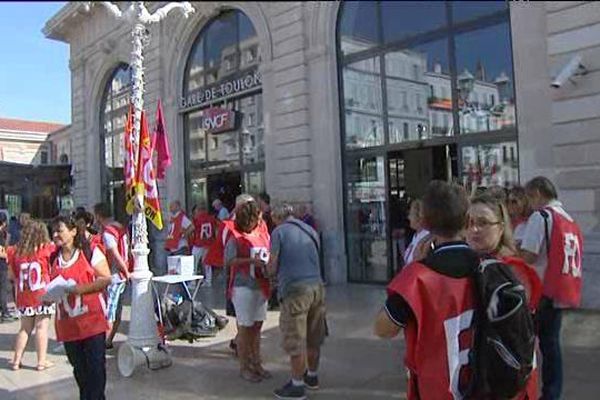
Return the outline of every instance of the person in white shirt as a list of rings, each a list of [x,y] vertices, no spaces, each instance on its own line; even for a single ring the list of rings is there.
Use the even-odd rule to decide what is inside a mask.
[[[534,211],[529,218],[522,236],[519,251],[521,258],[528,263],[534,266],[545,287],[549,283],[545,276],[548,265],[548,253],[555,244],[550,240],[553,228],[553,212],[557,216],[572,221],[571,217],[565,211],[562,204],[557,198],[557,193],[553,184],[546,177],[535,177],[525,185],[525,190],[531,206]],[[538,311],[540,349],[543,357],[542,368],[542,379],[543,383],[541,399],[548,400],[561,399],[563,377],[560,335],[563,306],[553,299],[543,296]],[[543,211],[541,210],[551,208],[552,212]]]
[[[421,199],[416,199],[411,202],[408,218],[410,223],[410,227],[416,231],[411,241],[404,254],[404,261],[405,265],[418,260],[426,255],[427,251],[427,247],[431,242],[431,233],[424,227],[423,212],[423,205]]]
[[[520,246],[524,235],[527,224],[527,221],[532,212],[526,192],[524,188],[520,186],[516,186],[510,189],[507,199],[507,204],[506,204],[511,221],[511,223],[513,230],[513,237],[516,245]]]

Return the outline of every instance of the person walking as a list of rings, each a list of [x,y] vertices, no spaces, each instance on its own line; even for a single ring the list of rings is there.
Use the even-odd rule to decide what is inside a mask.
[[[124,298],[128,283],[130,279],[133,266],[131,261],[127,228],[113,220],[108,204],[104,203],[99,203],[94,206],[94,213],[96,219],[102,228],[101,236],[103,248],[99,248],[99,252],[103,250],[107,257],[112,278],[112,282],[108,288],[107,293],[107,311],[106,311],[108,322],[111,323],[111,329],[106,340],[106,349],[113,349],[113,340],[119,328],[121,321]],[[92,245],[93,237],[87,238],[85,222],[80,219],[81,243],[82,250],[86,250],[86,242]],[[90,261],[92,267],[95,267],[94,262]]]
[[[190,254],[190,247],[187,239],[195,229],[193,224],[181,208],[181,204],[178,200],[174,200],[169,205],[169,210],[171,214],[171,217],[168,229],[168,235],[165,244],[165,250],[171,255],[186,255]]]
[[[305,387],[314,390],[319,388],[318,372],[320,351],[326,335],[326,322],[325,289],[321,278],[319,252],[319,236],[313,228],[295,217],[293,207],[288,204],[275,205],[272,211],[273,220],[276,226],[271,236],[271,254],[267,269],[269,275],[276,275],[278,283],[277,293],[280,303],[280,328],[282,335],[282,347],[290,358],[291,378],[286,384],[274,391],[275,397],[279,399],[305,399]]]
[[[407,265],[396,275],[387,287],[388,296],[383,308],[376,317],[374,331],[377,336],[384,338],[396,337],[403,329],[406,340],[406,354],[405,363],[408,373],[407,399],[451,399],[462,398],[470,383],[463,379],[473,348],[475,330],[473,324],[473,317],[476,306],[476,292],[471,272],[479,265],[479,256],[462,239],[461,234],[465,226],[469,202],[465,189],[457,185],[433,180],[428,186],[423,197],[423,213],[425,227],[433,234],[435,247],[424,260]]]
[[[235,311],[238,329],[236,341],[238,357],[240,365],[240,376],[247,381],[256,382],[269,378],[271,374],[263,368],[260,351],[261,331],[263,322],[266,318],[267,308],[267,300],[270,294],[270,286],[264,270],[269,259],[270,247],[270,238],[264,223],[261,223],[261,214],[258,204],[253,199],[236,206],[234,228],[225,246],[224,257],[225,266],[231,269],[231,278],[229,282],[231,297]]]
[[[66,293],[58,303],[55,324],[57,340],[64,342],[66,352],[79,388],[80,400],[105,400],[106,377],[105,336],[109,326],[105,316],[105,308],[104,291],[111,281],[110,271],[104,254],[97,248],[93,250],[92,263],[88,262],[82,251],[81,244],[83,239],[76,223],[72,218],[56,217],[52,223],[54,241],[58,246],[58,254],[52,266],[52,279],[60,277],[70,283]]]
[[[51,254],[55,247],[51,244],[46,226],[40,221],[31,221],[23,228],[18,244],[2,250],[0,257],[6,257],[10,269],[9,271],[11,278],[15,283],[17,308],[21,319],[21,326],[16,336],[14,353],[10,367],[15,371],[20,369],[22,365],[22,359],[29,337],[35,328],[36,335],[37,370],[42,371],[55,365],[47,360],[48,330],[51,316],[55,314],[55,305],[44,305],[41,298],[46,292],[46,286],[50,281],[49,266]]]
[[[539,276],[543,281],[543,296],[539,307],[538,316],[540,347],[542,355],[542,400],[553,400],[562,398],[563,370],[560,337],[563,309],[579,307],[581,299],[583,239],[579,226],[565,210],[558,198],[556,189],[547,177],[538,176],[529,181],[524,187],[531,206],[534,211],[529,218],[521,239],[520,254],[523,259],[534,266]]]
[[[507,205],[513,231],[513,236],[516,243],[519,246],[521,242],[527,225],[527,221],[532,212],[526,192],[524,188],[520,186],[515,186],[509,190],[509,194],[507,198]]]

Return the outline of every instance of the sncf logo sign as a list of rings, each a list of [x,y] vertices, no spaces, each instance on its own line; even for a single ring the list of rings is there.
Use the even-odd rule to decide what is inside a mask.
[[[231,110],[214,107],[203,110],[202,128],[208,133],[217,134],[237,129],[236,128],[236,116],[235,112]]]

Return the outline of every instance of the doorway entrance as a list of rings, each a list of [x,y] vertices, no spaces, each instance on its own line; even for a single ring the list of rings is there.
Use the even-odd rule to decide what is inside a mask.
[[[233,172],[226,172],[218,174],[207,175],[207,185],[208,202],[211,203],[216,199],[220,199],[225,207],[230,211],[232,211],[235,205],[235,198],[242,193],[242,184],[241,175],[239,171]]]
[[[414,233],[409,224],[408,216],[410,201],[422,197],[430,181],[435,180],[451,181],[458,178],[458,166],[456,144],[388,152],[388,168],[387,172],[388,182],[388,213],[389,217],[388,238],[391,271],[390,278],[403,266],[403,254]]]

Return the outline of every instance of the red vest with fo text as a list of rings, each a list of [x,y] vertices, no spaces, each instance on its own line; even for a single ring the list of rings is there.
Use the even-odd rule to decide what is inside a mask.
[[[544,209],[552,215],[552,229],[550,236],[548,262],[544,277],[544,286],[543,291],[544,295],[566,306],[577,307],[581,304],[582,270],[583,238],[579,226],[571,219],[550,207]]]
[[[461,399],[468,386],[472,372],[469,363],[469,357],[474,343],[475,291],[473,281],[468,278],[453,278],[445,276],[420,263],[415,262],[405,267],[390,283],[387,289],[389,294],[399,294],[409,304],[414,316],[408,322],[405,328],[406,348],[405,364],[409,371],[409,381],[407,397],[409,400],[424,399],[448,400]]]
[[[191,241],[191,245],[197,247],[207,247],[211,245],[215,237],[214,234],[215,227],[217,226],[217,222],[215,218],[208,213],[204,212],[199,214],[193,219],[194,231]]]
[[[183,238],[184,232],[182,225],[182,223],[184,216],[184,214],[181,210],[176,216],[172,217],[169,226],[168,234],[165,245],[165,249],[169,251],[175,251],[179,249],[179,241]]]
[[[219,223],[216,235],[203,259],[203,264],[215,267],[224,267],[224,249],[234,228],[234,220],[226,220]]]
[[[55,323],[55,328],[58,342],[68,342],[82,340],[96,335],[105,332],[109,327],[105,317],[106,305],[102,292],[83,295],[65,294],[57,304],[57,311]],[[78,251],[72,256],[76,258],[72,265],[62,263],[60,255],[56,260],[53,269],[53,277],[60,275],[66,280],[72,280],[79,284],[89,284],[95,280],[95,272],[81,251]]]
[[[246,233],[240,232],[234,229],[232,233],[236,240],[237,244],[237,258],[256,258],[257,256],[266,263],[269,259],[270,253],[270,237],[267,230],[260,224],[250,233]],[[262,272],[262,268],[258,267],[253,263],[233,265],[229,284],[230,290],[232,286],[236,275],[241,274],[255,278],[264,296],[268,299],[270,296],[270,282]]]
[[[129,241],[127,229],[119,224],[115,223],[111,223],[104,226],[104,233],[107,233],[111,235],[116,239],[118,247],[117,248],[119,254],[128,266],[129,273],[133,271],[133,260],[130,256],[129,249]],[[110,267],[114,266],[116,261],[111,256],[110,252],[104,251],[107,256]],[[98,239],[91,239],[90,244],[93,252],[95,243]],[[105,250],[102,246],[100,250]]]
[[[31,307],[38,307],[42,305],[40,298],[45,294],[47,285],[50,281],[49,260],[54,247],[47,245],[37,250],[34,254],[26,256],[15,254],[17,249],[11,246],[8,250],[8,263],[11,268],[16,281],[16,304],[18,308]]]

